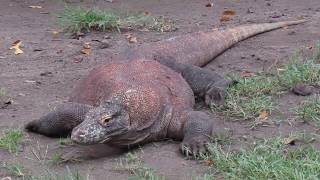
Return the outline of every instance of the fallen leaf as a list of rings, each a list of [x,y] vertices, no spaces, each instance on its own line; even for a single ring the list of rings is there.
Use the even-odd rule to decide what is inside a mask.
[[[151,13],[147,11],[145,11],[144,14],[145,16],[149,16]]]
[[[91,49],[82,49],[81,52],[82,54],[89,55],[91,54]]]
[[[212,160],[206,160],[205,163],[207,166],[211,166],[214,165],[214,161]]]
[[[236,14],[234,10],[230,9],[225,9],[227,10],[224,10],[222,14],[225,15],[234,16]]]
[[[58,38],[60,33],[60,31],[57,31],[55,30],[51,32],[53,37],[54,38]]]
[[[241,78],[249,78],[254,76],[255,74],[252,72],[244,71],[246,72],[242,72],[240,75]]]
[[[263,111],[259,113],[259,117],[257,118],[261,121],[264,121],[268,119],[269,113],[267,111]]]
[[[291,137],[291,139],[289,136],[288,138],[284,138],[282,142],[284,143],[282,144],[289,145],[295,145],[295,143],[297,139]]]
[[[126,37],[129,43],[137,43],[137,38],[134,36],[130,34],[127,34]]]
[[[204,6],[209,7],[213,7],[213,3],[211,2],[208,3]]]
[[[30,6],[29,7],[29,8],[36,9],[41,9],[42,7],[43,6],[32,5]]]
[[[20,48],[22,41],[18,40],[16,41],[15,41],[9,49],[12,50],[10,49],[15,49],[15,52],[13,52],[17,55],[24,53],[23,52]]]
[[[90,43],[87,42],[83,44],[83,48],[86,49],[90,49],[91,48]]]
[[[230,21],[231,19],[231,17],[229,16],[224,15],[222,16],[221,16],[220,20],[221,22]]]
[[[313,46],[307,46],[306,48],[310,50],[314,49],[313,48]]]
[[[230,21],[235,14],[236,14],[234,10],[230,9],[225,9],[227,10],[224,10],[220,19],[221,22],[226,21]]]

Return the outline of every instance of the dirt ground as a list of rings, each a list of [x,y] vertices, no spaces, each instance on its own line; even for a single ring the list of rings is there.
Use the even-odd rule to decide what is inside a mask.
[[[124,34],[115,33],[92,33],[79,40],[70,38],[62,33],[55,35],[51,32],[60,30],[53,14],[64,9],[65,3],[61,1],[47,0],[0,0],[0,87],[5,88],[13,100],[13,104],[0,110],[0,133],[8,128],[21,127],[28,121],[38,118],[46,113],[53,107],[67,100],[69,94],[73,88],[96,64],[109,62],[111,56],[134,45],[128,43]],[[178,31],[169,33],[147,32],[131,32],[138,39],[138,43],[151,42],[181,34],[202,30],[206,31],[218,27],[230,27],[235,25],[258,22],[271,22],[283,20],[291,20],[303,17],[310,21],[304,24],[278,30],[254,37],[240,43],[221,55],[205,67],[223,74],[230,72],[254,72],[262,70],[267,70],[272,66],[288,61],[289,57],[297,50],[312,46],[320,39],[320,0],[232,0],[228,1],[220,0],[213,1],[214,6],[210,8],[205,6],[208,2],[204,0],[151,0],[147,1],[137,0],[116,0],[112,3],[102,0],[86,0],[79,2],[73,0],[67,5],[72,5],[88,7],[110,8],[122,11],[147,11],[154,15],[164,15],[177,20]],[[33,134],[25,133],[23,151],[16,156],[0,149],[0,162],[20,162],[34,177],[43,174],[48,170],[52,172],[65,172],[67,167],[77,170],[85,177],[96,180],[103,179],[127,179],[130,174],[125,171],[117,170],[119,159],[122,155],[113,155],[104,158],[76,163],[69,163],[56,166],[44,164],[35,158],[32,151],[38,151],[45,152],[47,145],[50,152],[56,145],[59,139],[53,139]],[[153,168],[158,175],[163,175],[168,179],[190,179],[204,174],[208,167],[200,161],[186,160],[178,151],[178,142],[167,141],[148,144],[135,151],[139,154],[147,166]],[[261,127],[255,130],[250,130],[245,123],[221,121],[225,126],[234,130],[234,138],[249,137],[266,137],[279,134],[287,134],[293,131],[302,131],[315,132],[316,129],[308,125],[297,123],[291,125],[284,123],[275,127]],[[290,116],[289,107],[295,107],[303,98],[289,94],[285,94],[279,98],[279,111]],[[231,21],[220,23],[220,15],[225,8],[233,8],[237,14]],[[18,56],[8,49],[15,40],[22,40],[24,53]],[[93,51],[88,57],[80,53],[84,42],[91,42]],[[96,39],[102,40],[105,36],[110,36],[109,43],[112,47],[105,49],[100,49]],[[32,5],[41,5],[43,9],[33,9],[28,7]],[[6,176],[5,172],[0,171],[0,178]]]

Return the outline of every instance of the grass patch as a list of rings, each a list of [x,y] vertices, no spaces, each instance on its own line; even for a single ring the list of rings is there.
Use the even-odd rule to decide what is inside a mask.
[[[256,118],[263,112],[267,112],[268,116],[276,107],[273,101],[274,96],[286,91],[292,90],[298,83],[302,83],[319,86],[320,84],[320,64],[318,64],[320,56],[320,42],[315,47],[313,58],[312,57],[307,60],[302,60],[302,58],[296,55],[290,62],[282,67],[277,69],[277,73],[269,75],[264,73],[260,73],[248,78],[243,78],[239,75],[234,75],[227,77],[237,83],[228,88],[226,102],[224,106],[220,107],[213,107],[213,109],[224,113],[227,115],[235,117],[244,120],[255,119],[258,123],[253,124],[260,124],[260,120]],[[298,114],[308,119],[319,120],[319,112],[316,111],[317,108],[315,100],[312,104],[307,104],[298,110]]]
[[[4,163],[2,166],[5,170],[6,169],[9,175],[17,178],[21,178],[24,179],[26,175],[25,176],[24,170],[25,172],[25,169],[21,164],[17,163],[9,165],[9,164]]]
[[[228,88],[228,93],[224,107],[216,108],[216,110],[221,111],[229,115],[241,118],[246,120],[257,117],[260,113],[264,111],[270,112],[274,109],[271,94],[275,92],[278,87],[276,83],[274,83],[274,78],[270,77],[266,77],[265,75],[256,75],[258,76],[243,79],[238,76],[234,76],[230,77],[232,80],[237,82],[236,84]]]
[[[293,60],[282,68],[278,70],[278,74],[279,84],[285,88],[291,90],[296,84],[300,83],[304,83],[312,85],[319,85],[320,81],[320,65],[315,63],[314,60],[309,60],[302,62],[296,61],[298,60]]]
[[[103,31],[114,30],[121,31],[121,29],[139,29],[146,28],[149,30],[162,31],[160,32],[168,31],[172,31],[177,30],[173,21],[167,18],[163,17],[153,17],[149,15],[142,13],[122,14],[111,11],[95,9],[87,9],[79,7],[66,7],[63,12],[58,15],[59,24],[68,31],[73,33],[78,32],[89,32],[92,30]]]
[[[63,147],[72,145],[75,143],[69,138],[60,138],[57,144],[57,145],[59,148],[63,148]]]
[[[19,149],[19,144],[21,143],[23,136],[23,134],[21,130],[19,129],[11,129],[7,131],[1,136],[0,137],[0,148],[5,149],[12,153],[18,153]]]
[[[63,162],[63,160],[62,155],[58,153],[54,153],[51,158],[51,162],[54,164],[59,164]]]
[[[49,179],[52,180],[50,179],[59,180],[83,180],[87,179],[83,177],[79,172],[79,171],[75,170],[77,171],[71,171],[67,166],[67,172],[61,175],[62,174],[51,174],[46,176],[40,177],[33,177],[32,180],[45,180]]]
[[[138,156],[136,153],[127,153],[126,156],[126,158],[122,159],[120,159],[120,161],[119,165],[120,169],[123,169],[129,172],[132,176],[129,177],[129,179],[136,180],[144,179],[149,180],[162,180],[166,179],[164,177],[155,175],[155,174],[154,170],[150,168],[145,166],[142,161]]]
[[[305,121],[309,121],[313,122],[318,126],[320,126],[320,95],[316,95],[316,96],[309,98],[310,99],[306,101],[300,106],[295,110],[297,115],[302,119]]]
[[[257,141],[247,149],[242,149],[238,152],[232,152],[225,150],[220,146],[216,144],[210,145],[210,155],[202,155],[202,159],[213,162],[212,169],[212,173],[206,175],[204,179],[214,179],[214,177],[224,177],[224,179],[262,179],[260,180],[275,179],[283,180],[292,179],[320,179],[320,151],[310,146],[299,147],[295,148],[290,148],[285,138],[278,137],[278,138],[259,140]]]
[[[47,169],[45,175],[39,176],[35,176],[31,175],[29,171],[22,165],[18,163],[12,164],[10,164],[3,162],[2,167],[3,168],[6,170],[6,174],[12,177],[14,177],[14,179],[33,180],[85,180],[85,178],[78,172],[80,171],[74,171],[70,170],[68,166],[66,167],[67,171],[67,172],[61,174],[55,173],[53,173],[48,170]]]

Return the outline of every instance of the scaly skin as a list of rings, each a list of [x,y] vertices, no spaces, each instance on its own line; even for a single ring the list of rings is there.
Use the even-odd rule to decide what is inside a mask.
[[[210,118],[206,113],[193,110],[194,102],[194,95],[199,96],[209,105],[213,103],[217,105],[223,104],[229,82],[213,72],[198,67],[206,64],[215,57],[236,43],[251,36],[289,25],[298,24],[305,21],[292,21],[243,26],[233,28],[222,31],[216,31],[205,33],[201,32],[177,37],[140,47],[134,48],[123,54],[128,62],[106,64],[93,69],[74,91],[70,99],[74,104],[65,105],[38,120],[32,121],[26,125],[26,129],[35,132],[49,136],[65,136],[71,133],[71,139],[80,144],[89,144],[106,143],[110,145],[121,147],[129,147],[153,141],[157,141],[167,138],[182,140],[181,149],[184,154],[197,154],[206,152],[215,121]]]

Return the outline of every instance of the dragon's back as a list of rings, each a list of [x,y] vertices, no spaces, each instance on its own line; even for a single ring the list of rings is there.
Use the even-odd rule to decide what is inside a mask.
[[[120,63],[122,62],[102,65],[93,69],[89,74],[75,89],[70,98],[70,101],[85,104],[97,106],[107,100],[118,98],[129,108],[131,119],[140,119],[139,123],[143,122],[147,123],[149,119],[155,118],[158,119],[163,115],[163,111],[175,112],[193,108],[194,102],[194,96],[192,90],[182,76],[169,68],[155,61],[143,60],[137,60],[132,62]]]

